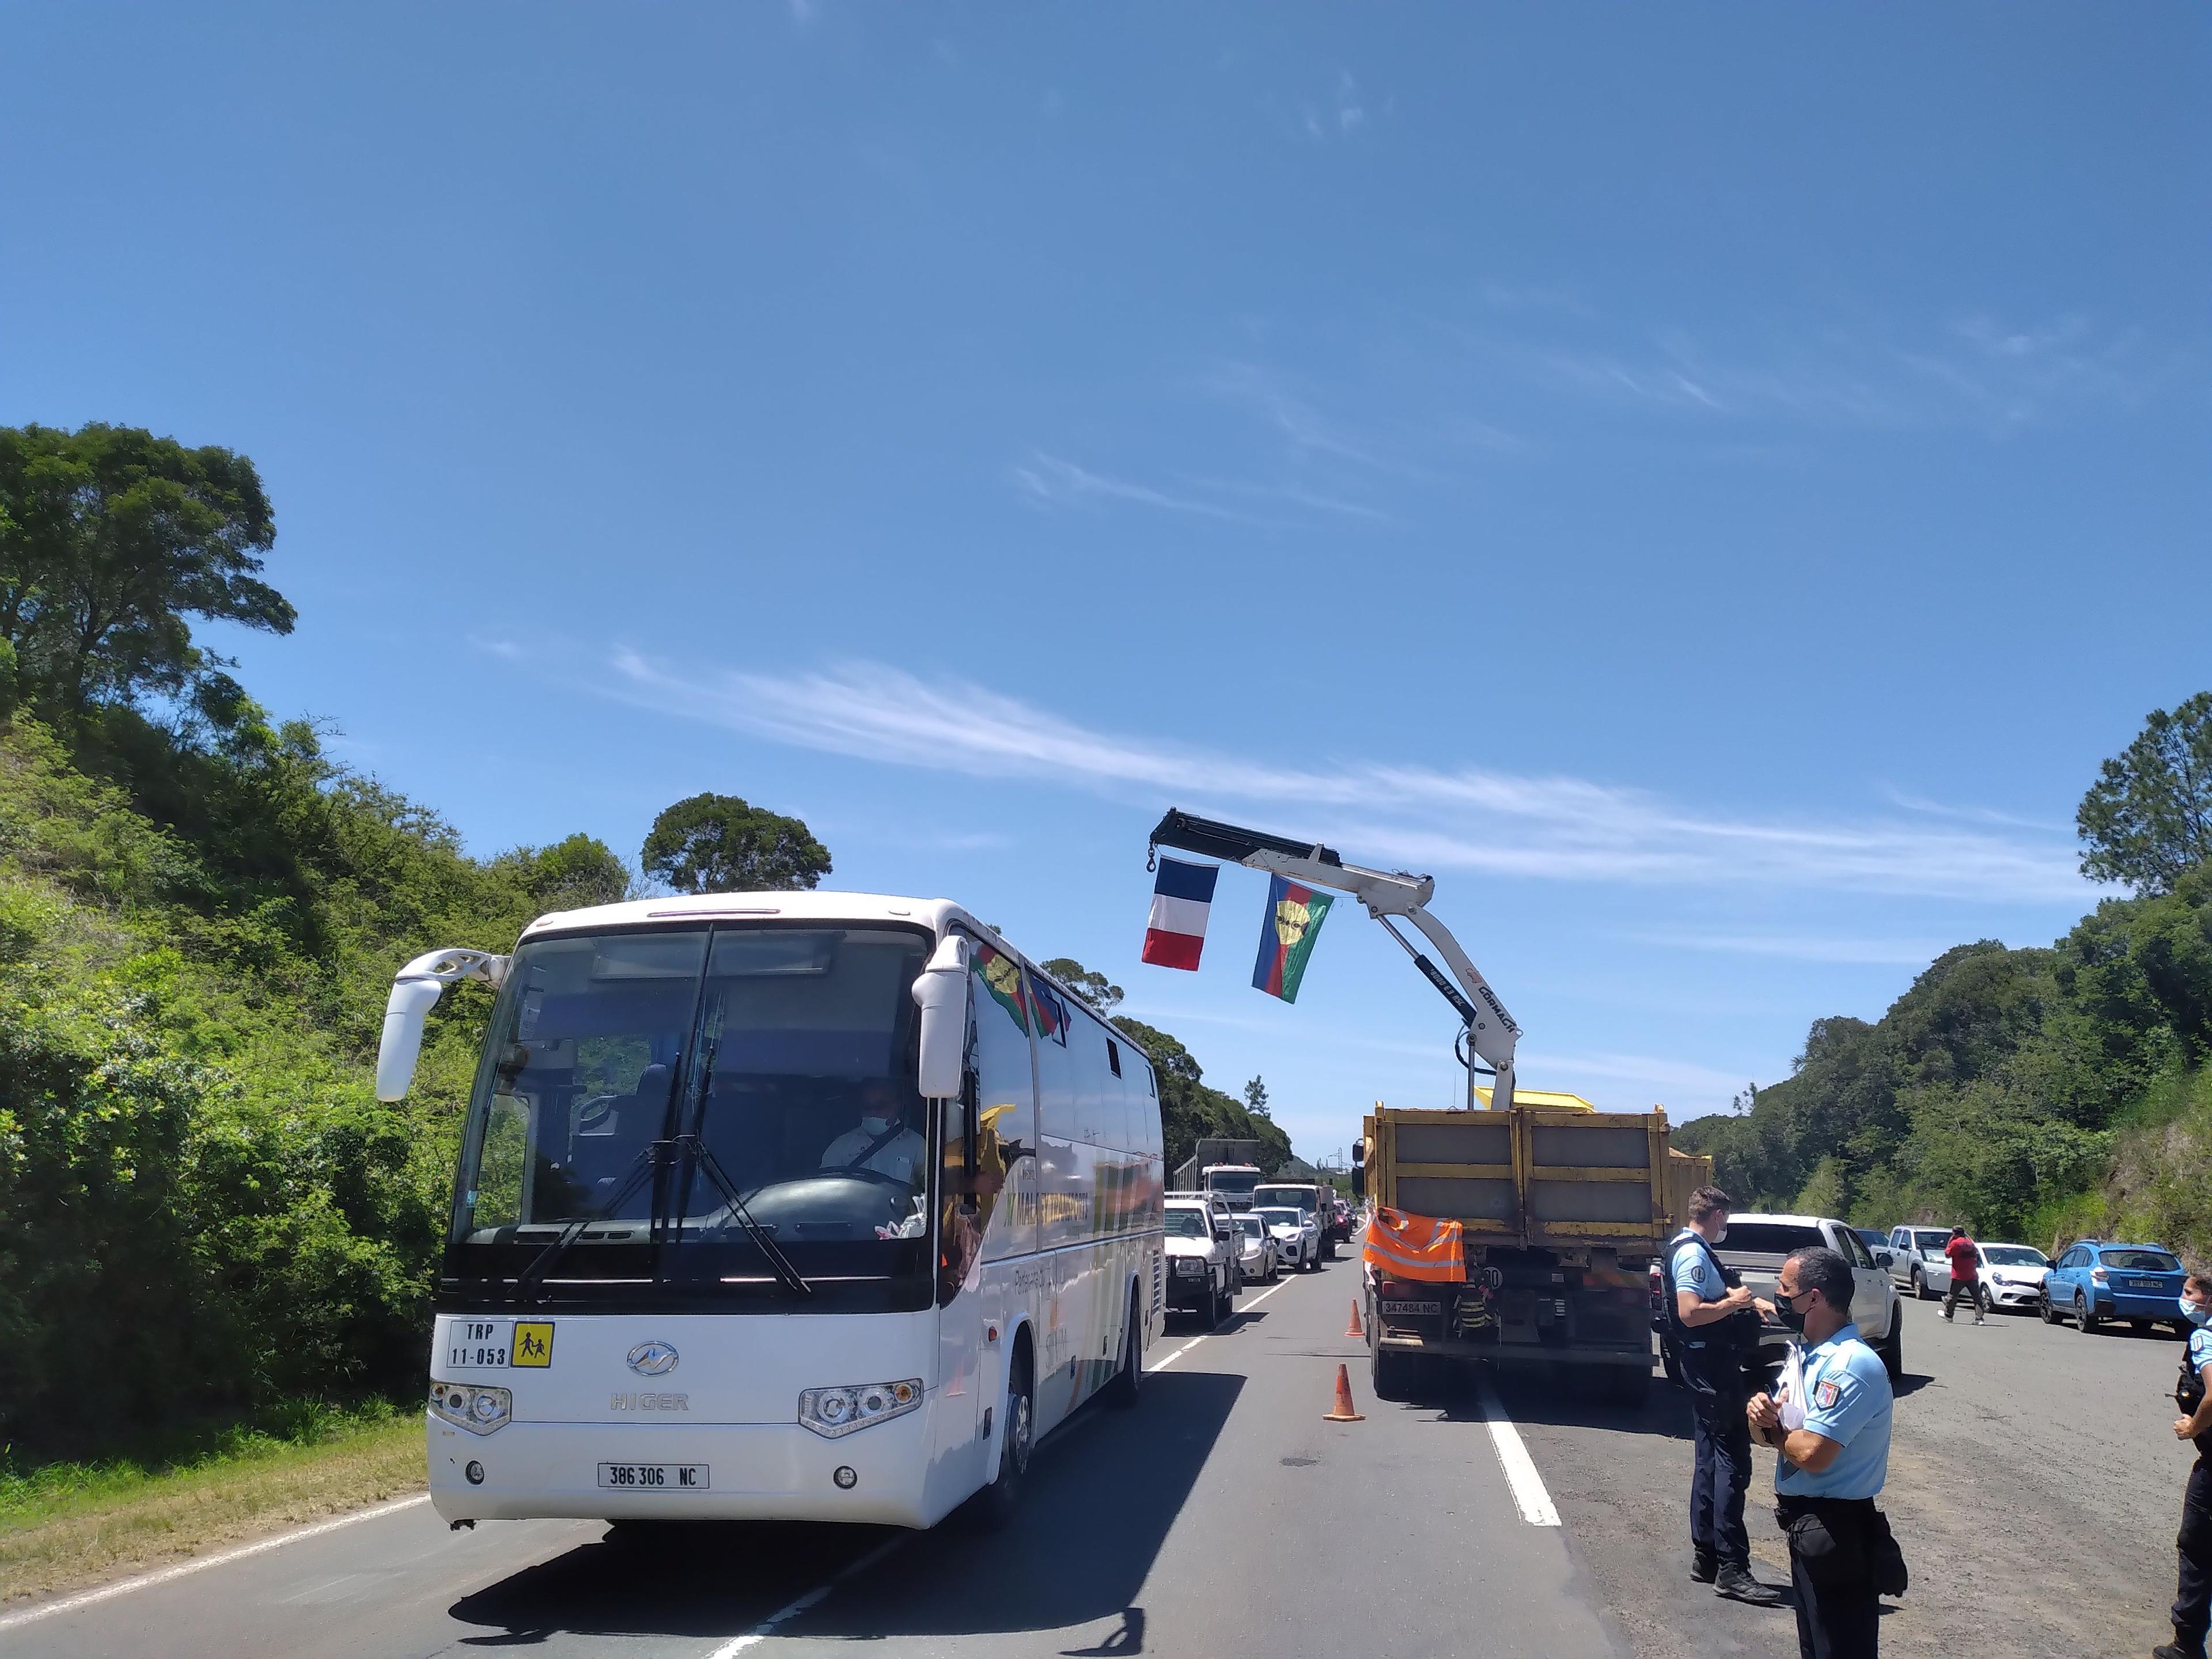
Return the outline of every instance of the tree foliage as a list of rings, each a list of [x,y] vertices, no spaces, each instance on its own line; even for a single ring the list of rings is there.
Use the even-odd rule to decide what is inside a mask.
[[[289,633],[296,617],[292,605],[260,576],[276,532],[270,506],[252,460],[217,446],[192,448],[139,429],[92,423],[71,432],[34,425],[0,429],[0,637],[11,647],[22,693],[48,718],[70,722],[96,704],[131,704],[148,691],[173,697],[190,693],[204,714],[234,703],[238,688],[219,672],[226,665],[192,643],[190,619],[217,619],[279,634]]]
[[[2212,858],[2212,691],[2201,692],[2171,711],[2153,711],[2143,730],[2122,755],[2103,763],[2099,779],[2085,796],[2077,811],[2077,830],[2085,844],[2081,869],[2091,878],[2124,882],[2142,895],[2168,892],[2183,873]]]
[[[830,851],[813,837],[803,821],[755,807],[736,796],[702,793],[671,805],[656,817],[643,843],[641,857],[645,873],[684,894],[812,889],[832,867]]]
[[[1268,1118],[1268,1093],[1261,1077],[1256,1075],[1244,1085],[1243,1094],[1248,1111],[1256,1118]]]

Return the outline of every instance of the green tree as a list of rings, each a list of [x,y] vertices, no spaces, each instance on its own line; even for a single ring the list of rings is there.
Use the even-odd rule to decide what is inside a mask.
[[[1048,960],[1042,964],[1046,972],[1052,974],[1103,1017],[1110,1015],[1126,996],[1122,988],[1110,983],[1105,975],[1085,968],[1073,958],[1062,957]]]
[[[2206,690],[2170,711],[2156,710],[2148,716],[2143,730],[2120,757],[2104,761],[2100,775],[2077,810],[2077,831],[2087,846],[2080,861],[2082,872],[2092,878],[2124,882],[2142,895],[2167,892],[2185,872],[2212,857],[2212,691]]]
[[[520,847],[491,861],[493,872],[512,876],[537,905],[546,910],[568,909],[620,902],[628,896],[631,884],[629,872],[615,853],[596,838],[579,832],[545,848]]]
[[[811,889],[832,869],[831,855],[800,820],[755,807],[738,797],[703,793],[671,805],[656,817],[643,843],[641,860],[646,874],[684,894]]]
[[[1256,1075],[1244,1085],[1243,1093],[1248,1112],[1255,1117],[1267,1118],[1270,1116],[1268,1109],[1268,1092],[1261,1078]]]
[[[14,648],[25,691],[36,708],[70,723],[95,704],[131,704],[143,693],[179,696],[227,664],[192,643],[189,618],[217,619],[282,635],[292,631],[295,611],[260,574],[276,532],[270,504],[251,459],[216,446],[191,448],[142,429],[92,423],[72,432],[33,425],[0,429],[0,638]],[[228,678],[205,713],[234,701]]]

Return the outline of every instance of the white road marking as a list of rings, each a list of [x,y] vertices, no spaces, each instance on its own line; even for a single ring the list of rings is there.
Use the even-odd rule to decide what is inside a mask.
[[[366,1521],[392,1514],[429,1501],[425,1493],[367,1508],[291,1531],[49,1602],[0,1619],[0,1631],[5,1631],[148,1588]]]
[[[842,1582],[872,1566],[903,1546],[914,1534],[891,1538],[848,1565],[836,1575],[769,1616],[750,1632],[728,1640],[708,1656],[706,1659],[730,1659],[770,1638],[778,1626],[817,1605]]]
[[[1539,1527],[1559,1527],[1562,1522],[1540,1477],[1516,1430],[1487,1380],[1479,1383],[1480,1400],[1496,1452],[1524,1522]]]
[[[1200,1334],[1146,1368],[1147,1374],[1163,1370],[1210,1337],[1223,1334],[1217,1332],[1207,1332]],[[1292,1280],[1285,1279],[1252,1298],[1245,1305],[1247,1309],[1255,1306],[1288,1285]]]

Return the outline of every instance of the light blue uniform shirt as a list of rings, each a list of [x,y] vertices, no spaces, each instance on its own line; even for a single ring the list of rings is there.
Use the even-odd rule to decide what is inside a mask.
[[[2191,1368],[2201,1375],[2209,1363],[2212,1363],[2212,1328],[2192,1328],[2188,1339],[2187,1357]]]
[[[1881,1358],[1861,1340],[1855,1323],[1847,1323],[1825,1342],[1804,1351],[1806,1429],[1838,1443],[1843,1449],[1826,1470],[1814,1474],[1778,1457],[1777,1494],[1806,1498],[1869,1498],[1877,1496],[1885,1484],[1893,1423],[1893,1395]]]
[[[1681,1243],[1674,1252],[1671,1263],[1674,1285],[1678,1291],[1692,1291],[1702,1303],[1718,1301],[1728,1293],[1711,1253],[1696,1238]]]

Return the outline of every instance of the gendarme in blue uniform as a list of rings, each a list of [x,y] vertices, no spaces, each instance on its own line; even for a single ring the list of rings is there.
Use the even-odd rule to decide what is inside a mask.
[[[2202,1376],[2208,1364],[2212,1362],[2212,1327],[2192,1328],[2188,1339],[2187,1355],[2191,1367]]]
[[[1848,1322],[1826,1340],[1804,1351],[1806,1429],[1838,1443],[1843,1448],[1827,1468],[1816,1474],[1797,1468],[1785,1458],[1777,1459],[1777,1493],[1792,1497],[1856,1499],[1875,1498],[1884,1486],[1893,1424],[1893,1395],[1883,1361],[1860,1337],[1856,1324]]]

